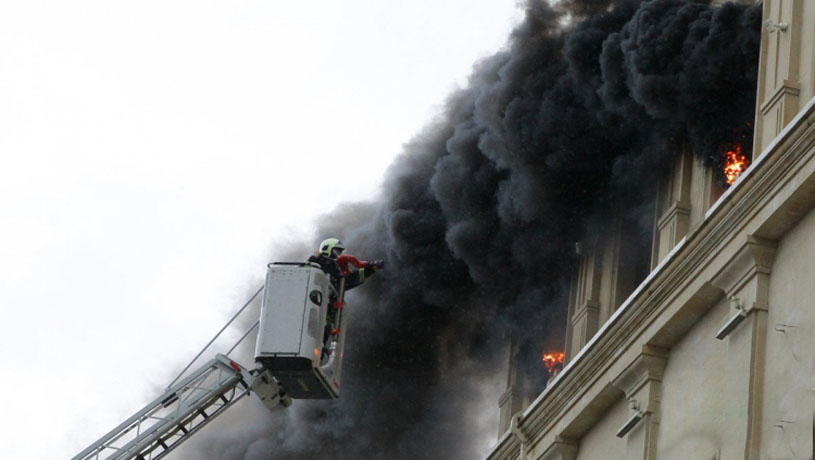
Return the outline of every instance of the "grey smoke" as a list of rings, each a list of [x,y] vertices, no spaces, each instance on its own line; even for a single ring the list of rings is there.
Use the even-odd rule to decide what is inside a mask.
[[[761,16],[760,8],[729,4],[714,10],[701,1],[563,0],[555,8],[542,1],[528,0],[525,19],[512,34],[504,50],[476,65],[467,87],[448,97],[445,114],[410,141],[388,172],[382,197],[375,202],[344,205],[321,220],[318,236],[338,235],[359,258],[386,258],[388,269],[350,295],[352,324],[348,339],[342,397],[336,401],[298,401],[291,409],[270,415],[257,402],[247,401],[183,450],[186,457],[238,460],[331,458],[438,459],[480,458],[484,453],[484,436],[494,436],[501,375],[502,347],[509,333],[521,340],[521,365],[539,391],[546,378],[539,356],[545,348],[562,348],[567,279],[573,263],[574,242],[597,235],[614,224],[631,228],[631,256],[650,239],[648,218],[656,174],[682,146],[688,146],[703,160],[717,165],[723,145],[736,140],[748,143],[754,109]]]

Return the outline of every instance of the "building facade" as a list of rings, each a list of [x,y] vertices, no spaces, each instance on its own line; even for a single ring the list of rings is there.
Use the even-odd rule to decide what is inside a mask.
[[[566,345],[566,366],[533,401],[523,395],[512,367],[506,393],[501,398],[501,434],[488,460],[676,459],[815,459],[815,200],[815,0],[764,0],[752,166],[726,190],[714,180],[712,172],[687,152],[678,156],[667,179],[658,191],[652,242],[645,279],[634,275],[623,233],[576,247],[580,263],[571,283]]]

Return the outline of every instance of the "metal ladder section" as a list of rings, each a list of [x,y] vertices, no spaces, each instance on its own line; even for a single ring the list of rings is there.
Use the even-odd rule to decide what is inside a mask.
[[[76,456],[71,460],[93,460],[104,459],[127,460],[159,460],[248,393],[253,390],[270,409],[281,403],[288,408],[292,400],[283,395],[275,380],[268,371],[258,374],[251,373],[221,353],[184,379],[169,388],[166,392]]]

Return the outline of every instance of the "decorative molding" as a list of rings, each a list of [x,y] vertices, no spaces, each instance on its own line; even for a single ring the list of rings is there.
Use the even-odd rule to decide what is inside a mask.
[[[554,441],[544,453],[539,458],[539,460],[575,460],[577,457],[578,447],[578,443],[574,440],[557,436]]]
[[[682,202],[674,202],[663,214],[659,219],[657,226],[661,230],[665,228],[670,223],[672,219],[679,217],[685,218],[689,218],[691,212],[691,208],[690,204]]]
[[[511,432],[507,431],[503,436],[501,436],[486,459],[489,460],[497,460],[501,459],[512,460],[517,460],[520,453],[520,445],[517,440]]]
[[[579,321],[585,316],[590,313],[594,313],[595,314],[599,313],[600,307],[600,303],[596,300],[590,299],[585,301],[580,305],[576,307],[574,316],[572,319],[572,324],[575,324]]]
[[[797,98],[800,93],[800,88],[797,82],[795,82],[788,80],[784,80],[782,84],[777,88],[775,90],[771,96],[762,104],[760,110],[765,117],[775,105],[785,97],[790,97]]]
[[[630,402],[646,384],[652,381],[661,382],[668,355],[667,350],[657,347],[647,346],[643,346],[641,354],[612,381],[613,385],[624,392]],[[641,407],[644,413],[651,413],[654,407],[653,402],[648,398],[644,407]]]
[[[751,277],[760,274],[769,274],[772,268],[774,258],[777,248],[777,243],[771,240],[754,236],[749,234],[738,252],[710,279],[712,284],[722,289],[729,297],[742,288]]]
[[[499,407],[503,407],[511,398],[513,395],[514,389],[515,391],[514,386],[509,388],[502,394],[502,395],[499,399]]]

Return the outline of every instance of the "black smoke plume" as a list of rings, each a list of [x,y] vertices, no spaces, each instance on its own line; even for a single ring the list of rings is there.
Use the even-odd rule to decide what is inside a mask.
[[[761,16],[760,7],[729,4],[713,9],[701,1],[564,0],[553,6],[539,0],[528,0],[524,20],[511,35],[504,50],[476,65],[467,87],[450,96],[443,116],[410,141],[388,172],[380,201],[343,206],[322,220],[319,238],[336,235],[360,258],[386,258],[387,269],[350,296],[352,324],[347,343],[342,397],[336,401],[299,401],[288,411],[269,416],[259,404],[250,404],[195,446],[195,458],[242,459],[458,459],[482,457],[498,430],[495,424],[504,356],[498,353],[509,334],[521,342],[521,361],[538,390],[545,379],[539,357],[545,347],[563,348],[567,277],[571,269],[575,242],[608,225],[615,215],[637,219],[653,200],[654,181],[680,148],[691,148],[699,157],[716,164],[721,146],[750,126],[754,112]]]

